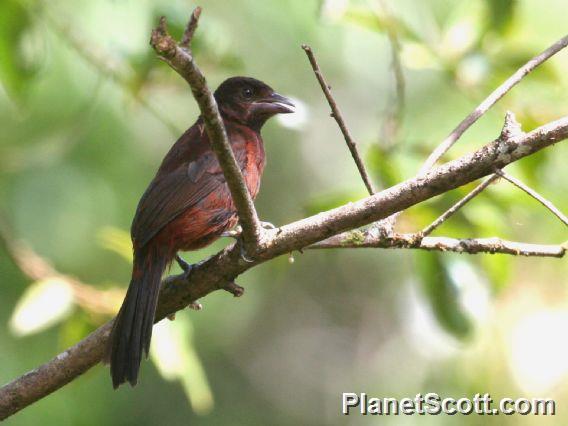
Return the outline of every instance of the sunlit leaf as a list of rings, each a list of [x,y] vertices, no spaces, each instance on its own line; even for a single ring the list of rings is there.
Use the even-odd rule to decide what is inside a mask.
[[[17,304],[10,320],[10,329],[15,335],[22,336],[39,332],[59,322],[67,317],[71,312],[74,305],[74,295],[70,283],[61,278],[53,277],[31,284],[26,290]]]
[[[349,6],[349,0],[320,0],[320,15],[328,19],[333,20],[337,20],[343,17]]]
[[[403,41],[407,41],[421,42],[421,37],[416,32],[401,19],[393,16],[384,14],[382,9],[374,7],[366,7],[351,5],[343,10],[342,18],[344,21],[375,32],[384,33],[389,28],[396,32],[397,36]]]
[[[130,263],[132,263],[133,257],[132,245],[130,235],[125,231],[118,228],[107,226],[100,230],[97,236],[100,245],[105,248],[118,254]]]
[[[192,340],[193,328],[189,318],[183,312],[178,314],[175,321],[162,321],[155,326],[153,332],[153,340],[151,350],[151,357],[161,375],[167,380],[173,381],[178,380],[182,383],[185,393],[192,408],[197,414],[206,414],[212,410],[214,403],[213,395],[211,391],[205,371],[196,351]]]
[[[370,30],[379,32],[383,32],[385,28],[382,22],[378,19],[376,15],[373,11],[368,8],[351,6],[345,10],[343,15],[343,19],[348,22],[355,24],[363,28]]]

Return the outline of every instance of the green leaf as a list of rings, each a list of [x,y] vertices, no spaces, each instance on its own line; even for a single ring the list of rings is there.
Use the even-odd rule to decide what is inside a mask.
[[[488,11],[487,30],[495,31],[502,34],[506,32],[510,27],[515,15],[516,4],[516,0],[486,0]]]
[[[435,316],[442,327],[447,331],[456,337],[462,339],[466,338],[471,334],[472,328],[472,324],[469,317],[465,312],[460,300],[460,290],[449,274],[448,267],[445,263],[445,259],[439,253],[429,252],[417,253],[417,272],[422,284],[423,291],[429,302]]]
[[[396,17],[382,13],[382,10],[375,10],[375,8],[356,6],[350,5],[345,12],[342,18],[344,21],[375,32],[383,33],[390,28],[396,32],[398,37],[402,40],[406,40],[419,42],[423,39],[409,26],[403,21]]]
[[[35,74],[35,70],[25,60],[22,54],[22,40],[27,30],[30,23],[30,17],[26,9],[17,0],[2,0],[0,3],[0,80],[11,97],[20,98],[24,95],[29,79]]]
[[[373,144],[368,152],[366,160],[369,167],[373,175],[378,175],[384,187],[389,187],[401,181],[403,176],[402,176],[400,167],[398,167],[397,162],[393,160],[391,153],[387,152],[377,144]]]
[[[511,275],[512,257],[503,255],[487,255],[480,258],[481,264],[488,277],[494,291],[498,291],[507,287],[507,285],[511,284]]]

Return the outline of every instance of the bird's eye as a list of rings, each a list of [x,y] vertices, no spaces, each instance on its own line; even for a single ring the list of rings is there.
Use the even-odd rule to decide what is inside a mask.
[[[242,92],[243,96],[245,99],[249,99],[252,98],[253,94],[253,90],[249,87],[245,87]]]

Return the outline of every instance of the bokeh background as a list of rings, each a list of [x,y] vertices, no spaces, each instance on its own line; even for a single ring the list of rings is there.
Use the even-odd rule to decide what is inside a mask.
[[[100,366],[7,421],[9,425],[298,424],[481,424],[566,424],[568,396],[568,267],[565,260],[487,255],[434,254],[383,250],[297,252],[252,269],[238,280],[248,290],[241,300],[219,291],[203,300],[204,310],[184,312],[156,327],[151,362],[144,363],[139,386],[112,391],[108,370]],[[1,0],[0,5],[0,201],[3,235],[13,250],[0,247],[0,383],[5,383],[50,358],[110,318],[119,305],[130,275],[129,227],[137,202],[163,156],[180,133],[194,122],[198,110],[185,83],[155,56],[148,43],[150,31],[160,15],[167,15],[173,32],[179,35],[195,3],[184,0]],[[414,175],[427,155],[468,112],[524,62],[566,34],[566,0],[379,1],[241,0],[229,2],[202,0],[203,14],[193,47],[212,88],[231,75],[252,75],[297,100],[300,112],[283,121],[273,120],[263,130],[269,160],[257,204],[262,219],[280,225],[364,196],[365,191],[300,45],[312,45],[378,187],[384,187]],[[494,397],[552,397],[558,401],[558,414],[554,418],[450,416],[369,418],[340,416],[340,393],[352,391],[383,397],[412,397],[421,391],[456,397],[488,392]],[[561,243],[567,239],[566,227],[534,200],[505,182],[498,182],[478,197],[434,234],[458,237],[500,237],[527,242]],[[529,76],[474,126],[445,158],[453,158],[479,147],[498,136],[506,109],[514,111],[526,131],[568,113],[568,54],[564,51]],[[568,145],[563,143],[509,167],[510,172],[568,211]],[[400,220],[399,229],[408,232],[421,229],[472,188],[472,184],[411,209]],[[42,264],[28,250],[32,250],[64,275],[24,273],[11,259],[15,246],[34,267]],[[394,44],[404,73],[404,98],[400,98],[391,64]],[[210,248],[185,255],[189,261],[199,261],[229,242],[223,239]]]

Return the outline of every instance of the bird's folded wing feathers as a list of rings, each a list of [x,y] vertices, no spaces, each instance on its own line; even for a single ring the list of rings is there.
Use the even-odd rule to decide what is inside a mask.
[[[132,225],[131,234],[136,246],[143,246],[168,224],[186,210],[196,205],[214,191],[221,190],[226,184],[222,171],[216,157],[213,152],[207,151],[191,162],[182,164],[176,169],[155,179],[148,188],[141,199]],[[246,160],[246,152],[235,151],[238,163],[242,165]]]

